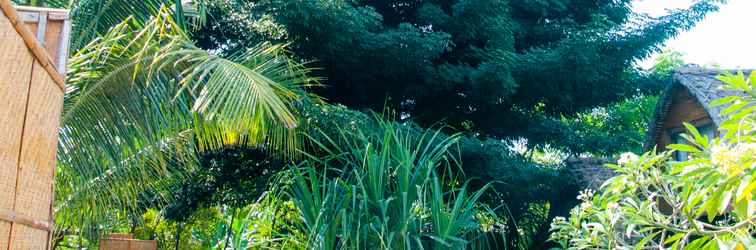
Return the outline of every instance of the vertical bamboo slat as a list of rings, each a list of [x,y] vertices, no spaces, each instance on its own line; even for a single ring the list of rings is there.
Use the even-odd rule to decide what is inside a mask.
[[[0,109],[0,249],[49,249],[50,234],[53,230],[52,219],[53,182],[60,112],[62,107],[64,85],[61,74],[57,72],[52,58],[27,27],[7,0],[0,0],[0,78],[0,102],[5,103]],[[56,51],[64,48],[68,44],[55,46]],[[41,21],[40,27],[48,25]]]

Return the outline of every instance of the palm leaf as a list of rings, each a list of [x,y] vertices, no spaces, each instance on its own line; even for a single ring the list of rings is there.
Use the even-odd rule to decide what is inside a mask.
[[[150,21],[153,16],[164,6],[172,6],[176,7],[177,2],[182,4],[174,15],[172,10],[170,14],[181,19],[181,23],[187,21],[197,27],[204,26],[206,19],[206,5],[205,0],[179,1],[173,0],[141,0],[137,1],[127,0],[45,0],[47,6],[58,8],[69,8],[72,21],[72,30],[71,51],[75,51],[80,49],[94,39],[101,35],[106,33],[113,27],[119,24],[128,18],[133,18],[133,22],[142,24]]]
[[[70,0],[11,0],[11,2],[17,5],[39,6],[40,7],[45,6],[43,7],[58,8],[64,8],[70,4]]]
[[[152,189],[155,194],[164,194],[165,183],[172,178],[180,178],[196,164],[198,151],[215,149],[230,144],[242,144],[257,147],[266,147],[285,156],[293,154],[298,146],[296,134],[298,116],[293,110],[302,92],[299,88],[312,83],[314,79],[307,77],[309,69],[287,57],[283,47],[265,44],[230,58],[223,58],[195,47],[182,29],[173,21],[168,9],[163,8],[151,19],[143,23],[135,17],[127,18],[74,54],[71,60],[61,125],[58,156],[59,170],[56,188],[58,222],[90,229],[89,233],[96,236],[98,225],[107,225],[113,214],[122,215],[136,210],[139,204],[138,195]]]

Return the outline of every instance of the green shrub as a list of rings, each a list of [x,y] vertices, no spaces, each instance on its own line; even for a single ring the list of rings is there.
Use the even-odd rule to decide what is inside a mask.
[[[290,196],[300,212],[303,221],[300,226],[305,235],[303,242],[306,248],[327,249],[413,249],[423,248],[444,249],[461,249],[474,241],[476,246],[486,245],[474,238],[485,230],[494,230],[496,222],[495,216],[479,204],[478,200],[488,186],[474,192],[469,190],[466,183],[458,182],[453,173],[458,172],[460,166],[459,157],[453,153],[460,135],[446,136],[438,130],[416,134],[412,127],[377,119],[381,133],[376,134],[346,130],[336,137],[321,134],[313,143],[321,150],[329,153],[322,157],[313,157],[292,169]]]
[[[686,138],[689,143],[668,146],[672,150],[659,153],[649,152],[639,157],[630,153],[622,155],[617,165],[610,166],[620,174],[607,181],[599,192],[584,191],[578,198],[583,202],[571,211],[570,219],[558,218],[553,221],[551,239],[558,242],[565,248],[584,249],[588,248],[619,249],[634,246],[638,249],[650,248],[691,249],[756,249],[756,198],[756,112],[756,72],[752,72],[750,76],[726,74],[718,77],[728,90],[746,92],[744,96],[731,96],[715,101],[714,105],[730,105],[721,111],[727,119],[720,126],[721,138],[708,138],[698,133],[694,127],[686,124],[689,134]],[[678,162],[669,159],[675,150],[689,152],[689,160]]]
[[[216,223],[192,228],[192,238],[202,244],[202,249],[213,250],[224,250],[231,249],[235,250],[256,249],[297,249],[301,248],[297,240],[303,236],[291,225],[297,223],[299,219],[296,210],[291,201],[279,201],[275,196],[264,196],[261,201],[243,208],[227,208],[222,219],[214,222]],[[280,232],[288,233],[287,237],[278,237]]]

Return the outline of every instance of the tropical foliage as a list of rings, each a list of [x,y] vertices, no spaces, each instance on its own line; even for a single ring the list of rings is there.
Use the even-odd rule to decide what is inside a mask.
[[[494,217],[478,202],[487,186],[479,190],[470,190],[467,183],[462,184],[454,174],[461,163],[453,150],[459,139],[459,135],[445,136],[438,130],[430,130],[417,135],[412,128],[378,119],[379,127],[382,133],[372,136],[361,131],[345,132],[335,138],[324,135],[325,139],[315,142],[319,149],[329,153],[323,158],[317,157],[306,161],[294,168],[290,195],[303,220],[302,227],[307,248],[324,249],[414,249],[418,248],[451,249],[464,248],[474,242],[486,230],[492,230],[494,225],[482,225],[489,222],[478,219]]]
[[[72,56],[62,117],[58,159],[59,165],[56,192],[57,224],[64,228],[71,226],[90,226],[93,230],[116,211],[122,215],[130,212],[138,206],[139,193],[149,189],[163,199],[171,197],[162,192],[171,180],[191,171],[198,163],[197,152],[216,149],[231,144],[263,147],[284,156],[293,155],[297,147],[296,128],[299,122],[293,106],[301,94],[299,89],[314,79],[307,76],[308,69],[287,57],[281,46],[263,44],[227,58],[218,56],[194,46],[182,29],[174,22],[167,9],[156,12],[154,18],[141,22],[134,18],[128,18],[91,42]]]
[[[725,89],[745,94],[727,97],[716,101],[714,105],[728,105],[722,111],[722,116],[729,118],[720,125],[721,138],[709,138],[698,133],[694,126],[688,125],[687,144],[674,144],[669,147],[670,151],[646,153],[639,157],[630,153],[623,155],[618,165],[611,165],[620,175],[608,180],[599,192],[587,190],[577,197],[583,202],[572,211],[569,218],[554,219],[552,239],[559,242],[563,248],[577,249],[596,248],[621,248],[634,247],[638,249],[650,248],[661,249],[749,249],[756,247],[756,239],[752,238],[756,230],[756,150],[756,72],[752,72],[750,76],[726,74],[717,78],[726,83]],[[673,151],[685,151],[690,155],[687,160],[679,162],[670,160]]]
[[[650,72],[633,67],[635,62],[659,51],[662,43],[718,9],[721,0],[704,0],[656,18],[632,12],[632,1],[558,0],[300,1],[272,0],[12,0],[16,3],[69,9],[72,22],[71,52],[56,176],[56,247],[95,247],[99,236],[113,231],[130,232],[142,238],[157,239],[162,247],[183,249],[308,248],[547,248],[549,220],[566,214],[579,200],[573,199],[583,187],[563,161],[577,155],[612,157],[623,151],[639,152],[647,119],[674,66],[682,65],[678,54],[665,53]],[[371,110],[394,110],[397,121],[370,116]]]

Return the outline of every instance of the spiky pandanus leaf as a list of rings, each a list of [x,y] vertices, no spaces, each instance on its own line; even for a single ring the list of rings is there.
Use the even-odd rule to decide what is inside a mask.
[[[480,211],[478,200],[488,187],[472,192],[464,185],[460,187],[450,187],[457,180],[452,176],[459,164],[454,148],[461,135],[446,136],[439,130],[418,131],[411,127],[377,118],[378,132],[374,133],[361,130],[342,129],[338,135],[330,136],[323,133],[312,143],[327,155],[321,157],[313,157],[292,169],[288,194],[301,214],[302,222],[300,226],[305,238],[300,240],[306,249],[420,249],[424,248],[443,249],[459,249],[468,246],[481,227],[475,217]]]

